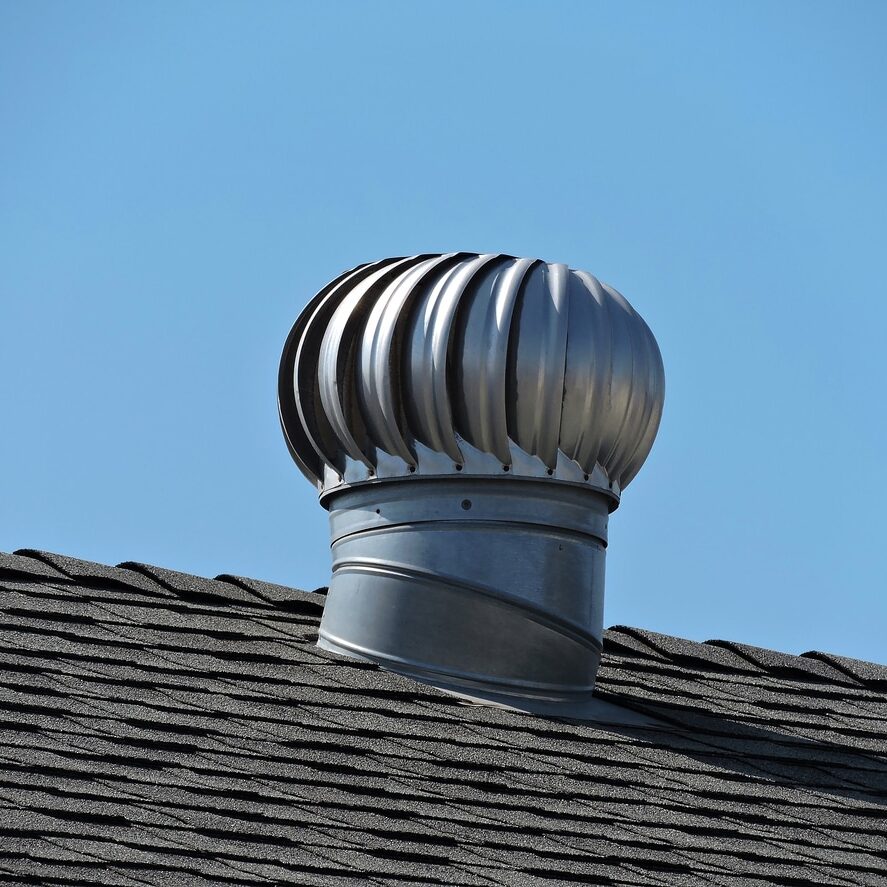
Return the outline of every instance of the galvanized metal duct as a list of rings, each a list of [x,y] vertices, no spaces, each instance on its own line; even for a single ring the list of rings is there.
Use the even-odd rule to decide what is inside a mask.
[[[331,515],[334,562],[319,644],[369,659],[450,690],[527,707],[569,705],[591,694],[600,650],[607,517],[649,453],[659,425],[664,397],[664,377],[660,351],[647,325],[618,292],[587,273],[535,260],[488,254],[453,253],[386,259],[345,272],[314,297],[297,320],[284,347],[279,376],[279,410],[285,436],[296,465],[316,484]]]

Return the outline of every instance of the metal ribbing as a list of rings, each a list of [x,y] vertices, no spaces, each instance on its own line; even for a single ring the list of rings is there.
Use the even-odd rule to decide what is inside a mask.
[[[476,278],[497,259],[492,255],[480,255],[468,259],[439,280],[416,305],[416,315],[409,324],[411,334],[404,344],[409,352],[401,359],[406,371],[404,380],[405,398],[413,407],[411,414],[416,423],[410,429],[415,438],[431,448],[448,454],[454,463],[461,464],[462,456],[456,438],[454,411],[465,401],[460,392],[450,390],[450,355],[457,310]],[[457,366],[463,363],[454,357]]]
[[[516,446],[554,470],[561,454],[590,475],[598,464],[609,480],[624,488],[637,472],[652,447],[662,411],[664,379],[660,352],[648,327],[620,293],[585,272],[572,271],[565,266],[506,256],[454,253],[385,260],[356,268],[337,279],[311,301],[293,328],[284,351],[280,376],[280,416],[293,458],[309,479],[320,481],[324,464],[343,475],[347,457],[374,469],[385,452],[415,469],[417,441],[461,464],[460,439],[509,466]]]
[[[569,302],[567,292],[568,270],[567,266],[538,264],[530,273],[524,285],[519,309],[511,328],[508,379],[505,386],[509,417],[508,430],[510,438],[525,451],[538,456],[548,468],[555,469],[560,442],[560,428],[563,403]]]
[[[496,455],[500,462],[507,463],[511,461],[506,415],[508,400],[514,395],[507,376],[508,345],[511,335],[515,307],[526,273],[534,262],[526,258],[494,265],[472,290],[463,294],[464,305],[458,313],[459,324],[452,356],[454,366],[456,431],[478,449]]]

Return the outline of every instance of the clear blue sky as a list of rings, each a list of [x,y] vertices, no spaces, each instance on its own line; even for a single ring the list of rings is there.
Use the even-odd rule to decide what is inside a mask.
[[[814,648],[887,662],[887,283],[887,3],[850,3],[61,3],[5,0],[0,9],[0,551],[35,546],[106,563],[135,559],[206,575],[229,571],[310,588],[328,581],[327,516],[288,456],[276,419],[276,368],[283,340],[302,306],[330,277],[363,260],[425,251],[500,251],[570,263],[619,288],[650,323],[663,351],[667,382],[665,416],[653,453],[611,520],[606,619],[699,639],[721,637],[796,652]]]

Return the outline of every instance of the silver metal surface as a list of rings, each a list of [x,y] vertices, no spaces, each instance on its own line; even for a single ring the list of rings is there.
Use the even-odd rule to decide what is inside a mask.
[[[364,485],[329,496],[333,559],[333,573],[320,631],[320,647],[375,661],[392,670],[477,698],[511,699],[513,707],[576,703],[591,695],[602,643],[604,568],[609,499],[599,492],[546,482],[466,479],[417,480]]]
[[[285,348],[279,381],[280,418],[294,459],[304,473],[324,491],[381,476],[478,474],[488,476],[544,476],[605,490],[616,501],[642,465],[656,436],[664,398],[664,377],[660,352],[646,324],[617,291],[588,274],[561,265],[505,256],[453,253],[384,260],[352,270],[333,282],[309,304],[296,323]]]
[[[600,654],[607,519],[652,448],[664,402],[664,375],[659,349],[647,325],[615,289],[564,265],[492,254],[450,253],[386,259],[347,271],[316,295],[297,320],[284,347],[279,376],[279,410],[285,437],[296,464],[319,489],[321,503],[330,510],[334,564],[318,643],[325,648],[375,661],[458,695],[543,713],[587,711]]]

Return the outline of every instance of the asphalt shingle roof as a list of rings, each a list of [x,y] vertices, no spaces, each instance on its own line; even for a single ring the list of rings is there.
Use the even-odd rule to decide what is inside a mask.
[[[820,653],[792,656],[720,640],[703,644],[620,626],[608,630],[599,681],[600,720],[590,723],[567,722],[468,704],[374,667],[330,654],[314,647],[324,596],[226,575],[209,580],[137,563],[108,567],[41,552],[23,551],[0,557],[0,883],[70,885],[353,885],[361,884],[524,885],[859,885],[887,885],[887,667]]]

